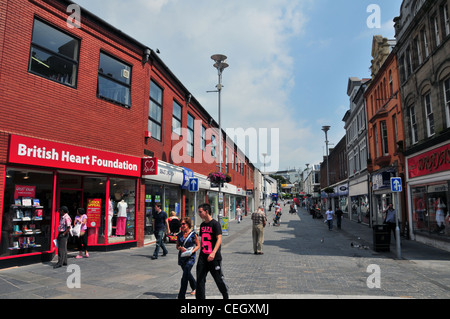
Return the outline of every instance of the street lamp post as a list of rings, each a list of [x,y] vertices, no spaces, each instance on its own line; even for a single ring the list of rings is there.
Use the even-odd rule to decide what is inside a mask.
[[[327,188],[329,185],[329,167],[328,163],[329,149],[328,147],[329,143],[327,135],[327,133],[330,129],[330,126],[322,126],[322,131],[326,132],[325,133],[326,152],[327,162]]]
[[[329,143],[327,134],[330,129],[330,126],[322,126],[322,131],[326,132],[325,133],[326,152],[327,164],[326,169],[327,167],[327,189],[329,186],[329,149],[328,147]]]
[[[219,150],[218,154],[219,158],[219,172],[222,173],[222,140],[221,117],[221,92],[223,87],[222,82],[222,73],[229,65],[225,62],[227,58],[225,55],[220,54],[216,54],[212,56],[211,55],[211,59],[215,61],[214,67],[218,70],[218,83],[216,87],[218,95],[218,113],[219,135]],[[221,206],[223,206],[223,197],[222,200],[222,205],[220,204],[221,196],[221,183],[219,183],[219,212],[218,216],[219,222],[221,222],[222,216],[222,210]]]
[[[266,163],[266,159],[267,153],[262,153],[262,154],[264,158],[264,172],[263,176],[264,186],[263,198],[264,212],[266,216],[266,183],[265,172],[266,168],[265,168]]]

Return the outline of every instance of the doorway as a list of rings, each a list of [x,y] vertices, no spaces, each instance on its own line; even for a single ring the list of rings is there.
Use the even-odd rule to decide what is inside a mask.
[[[62,206],[67,206],[69,211],[69,215],[72,221],[72,227],[76,214],[78,207],[82,207],[83,191],[79,189],[59,189],[58,196],[58,209]],[[74,237],[69,236],[67,247],[69,251],[73,250],[78,247]]]

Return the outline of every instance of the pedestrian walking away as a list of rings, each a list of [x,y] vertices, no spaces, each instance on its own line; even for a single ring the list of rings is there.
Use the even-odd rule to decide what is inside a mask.
[[[205,299],[205,291],[206,277],[209,271],[224,299],[229,299],[228,293],[228,289],[224,281],[224,277],[222,267],[221,244],[222,242],[222,229],[220,223],[212,218],[211,213],[211,206],[206,203],[199,206],[198,211],[200,217],[203,221],[200,227],[201,249],[198,260],[196,269],[197,275],[197,282],[196,299]]]
[[[252,213],[251,218],[253,222],[252,234],[253,240],[253,246],[254,254],[262,255],[263,253],[262,248],[263,250],[264,236],[264,227],[265,229],[267,219],[264,212],[264,208],[263,206],[259,206],[258,210],[256,212]]]
[[[333,227],[333,223],[334,213],[330,206],[325,214],[326,214],[326,220],[328,225],[328,229],[331,231]]]
[[[153,213],[153,225],[154,233],[156,238],[156,242],[155,249],[153,254],[152,259],[156,259],[158,258],[160,247],[163,251],[163,256],[165,256],[169,253],[164,243],[164,237],[166,229],[169,234],[170,232],[170,228],[169,226],[166,212],[162,211],[161,207],[161,203],[155,203],[155,210]]]
[[[178,259],[178,265],[180,265],[183,271],[181,282],[180,291],[179,289],[178,299],[185,299],[188,283],[190,284],[192,290],[191,295],[195,295],[197,283],[191,272],[191,270],[195,263],[196,257],[196,251],[200,248],[198,236],[192,229],[192,220],[188,217],[186,217],[181,220],[181,230],[177,236],[177,250],[179,250]]]
[[[60,220],[58,229],[59,233],[57,238],[58,256],[58,262],[54,266],[54,268],[58,268],[63,266],[67,266],[67,244],[72,222],[70,217],[68,213],[69,211],[66,206],[62,206],[58,211],[60,215]]]

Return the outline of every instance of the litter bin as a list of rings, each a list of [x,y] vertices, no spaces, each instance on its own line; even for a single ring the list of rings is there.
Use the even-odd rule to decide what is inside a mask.
[[[390,231],[387,225],[376,225],[374,226],[373,227],[373,238],[374,250],[378,252],[381,251],[390,251],[390,242],[391,236]]]

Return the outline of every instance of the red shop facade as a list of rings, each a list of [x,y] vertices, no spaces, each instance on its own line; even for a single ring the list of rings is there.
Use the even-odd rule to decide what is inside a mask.
[[[130,247],[138,245],[136,236],[139,181],[141,171],[141,158],[127,155],[114,153],[51,141],[16,135],[10,135],[7,153],[7,163],[4,167],[3,200],[0,204],[1,211],[0,218],[1,237],[0,242],[0,261],[23,257],[36,257],[51,258],[57,251],[53,241],[56,237],[59,218],[58,207],[68,206],[70,215],[73,221],[78,207],[84,208],[88,217],[88,249],[110,249],[126,246]]]
[[[450,251],[450,215],[449,211],[450,201],[450,143],[447,141],[407,157],[407,183],[409,196],[408,201],[409,216],[411,223],[411,233],[412,237],[419,241]]]

